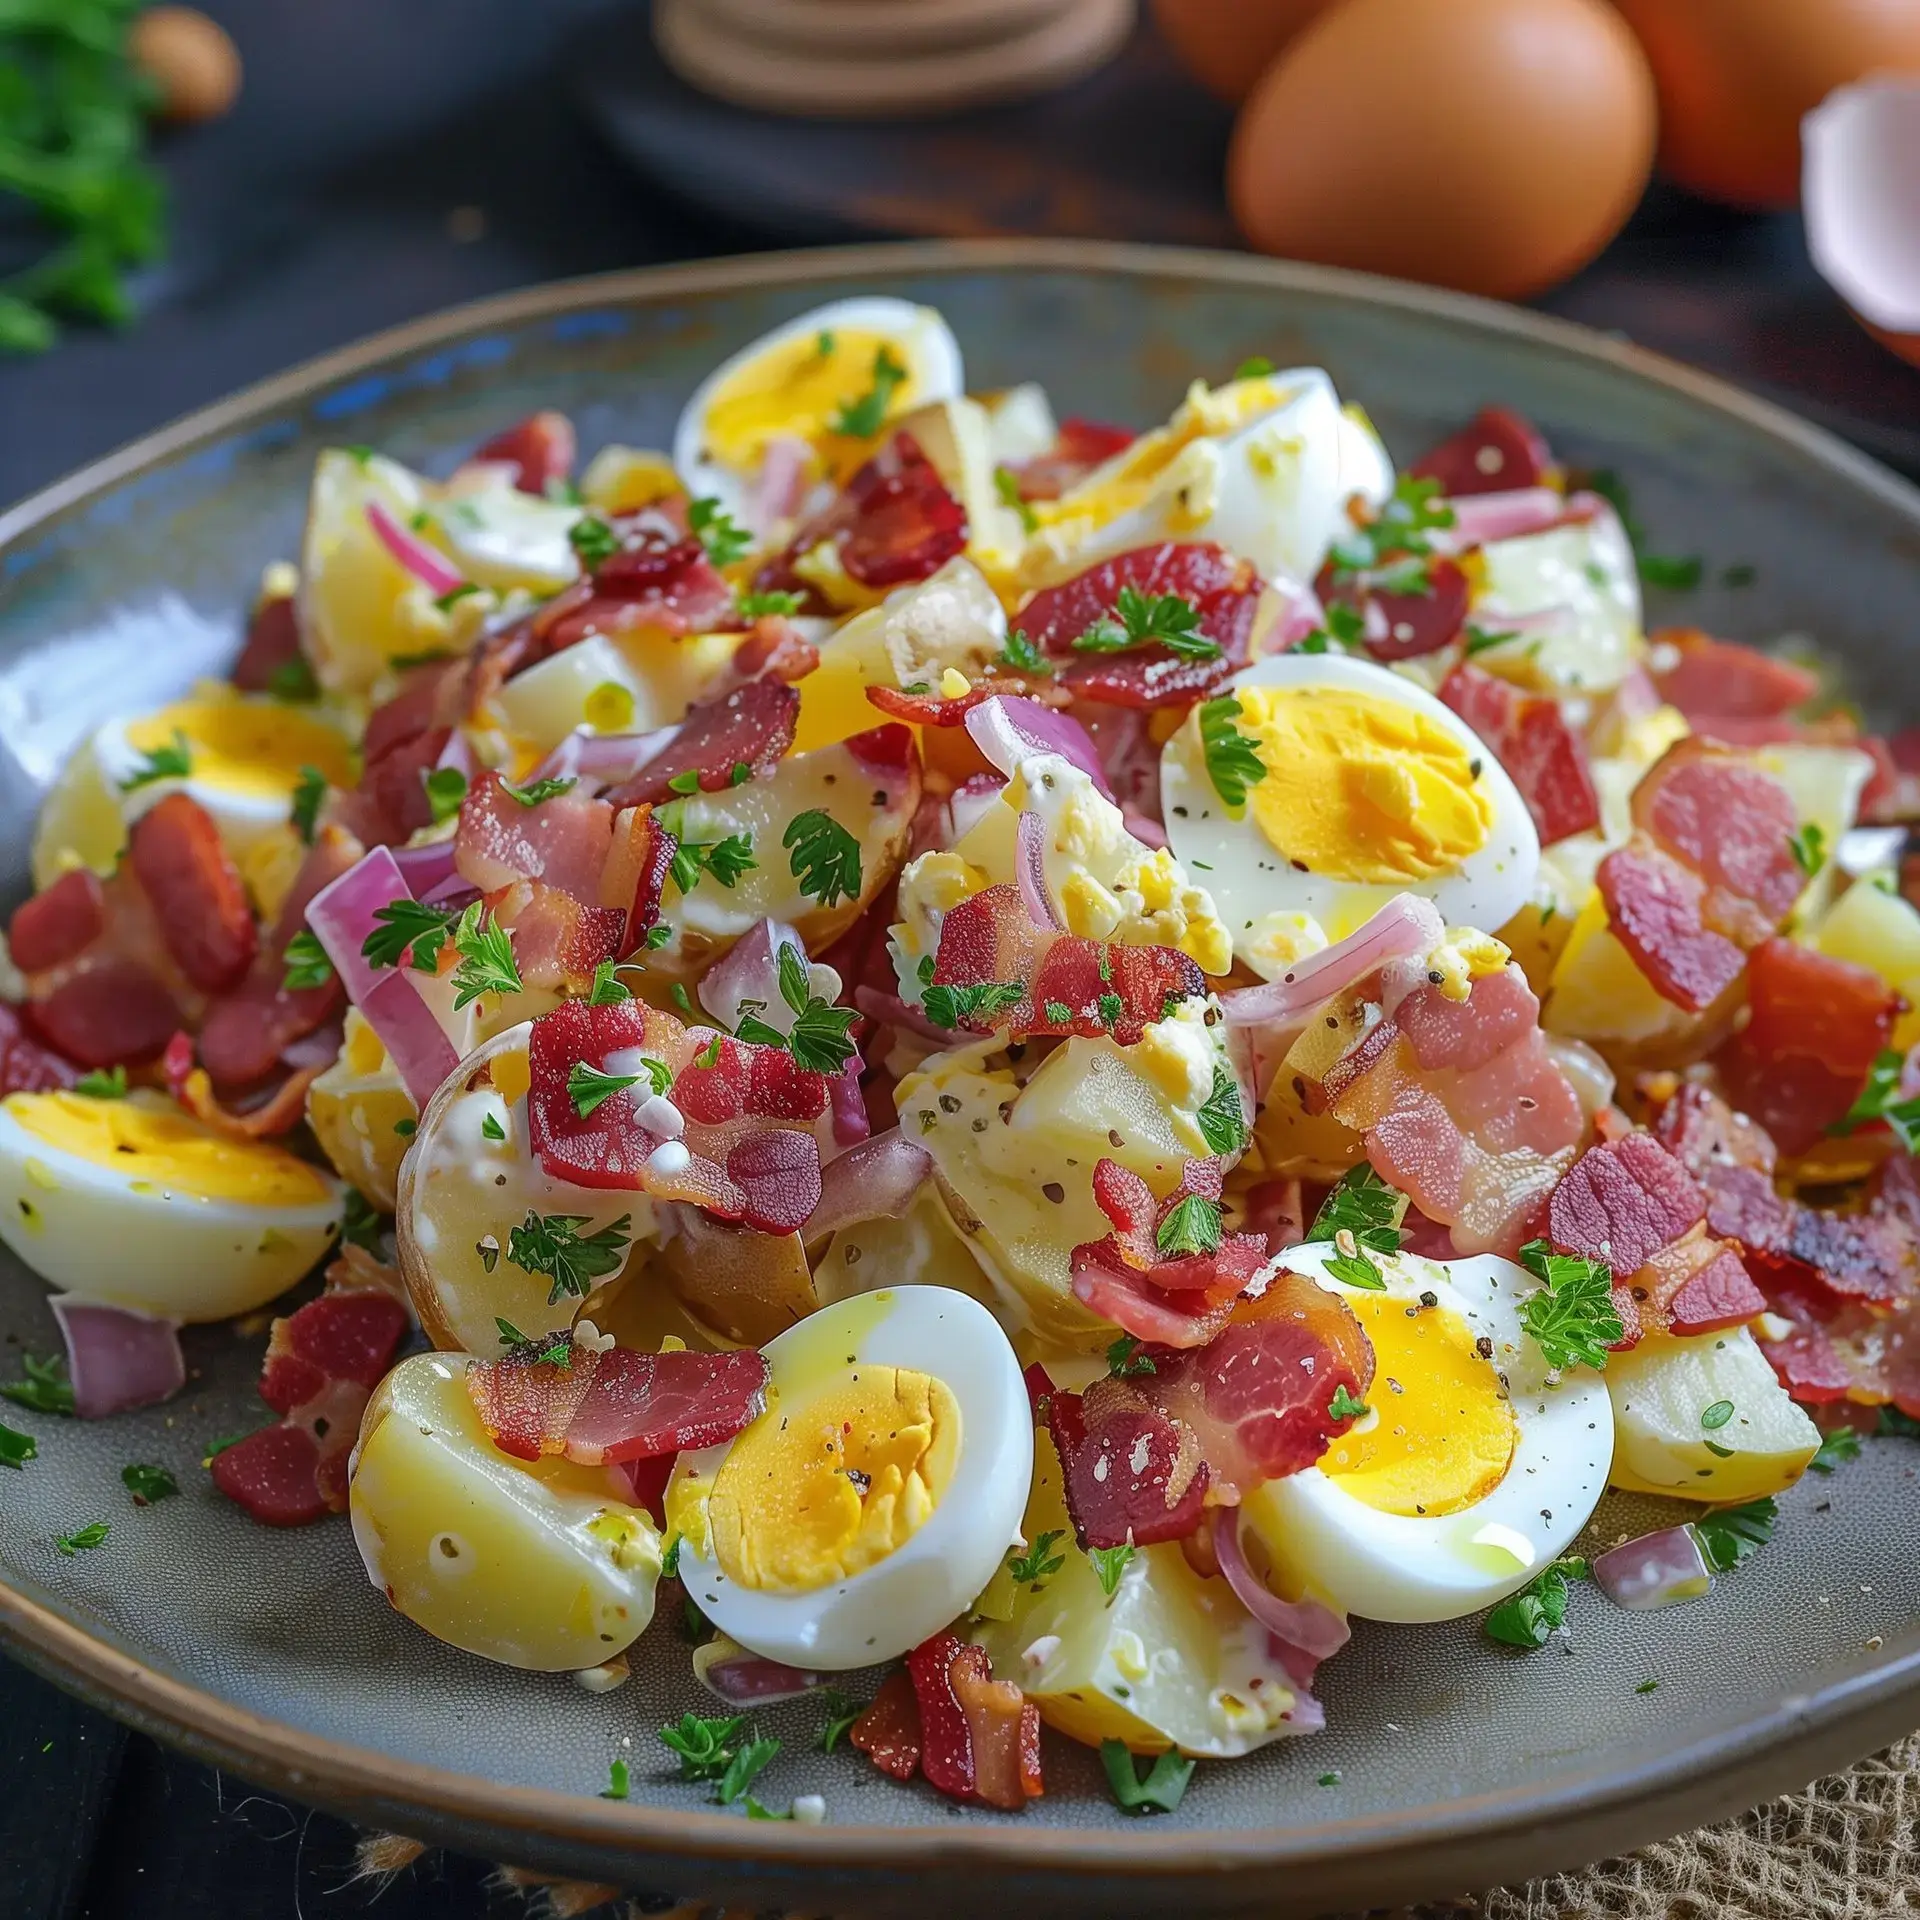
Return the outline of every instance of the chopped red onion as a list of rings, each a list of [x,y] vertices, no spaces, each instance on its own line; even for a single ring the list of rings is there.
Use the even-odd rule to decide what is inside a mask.
[[[1238,1509],[1220,1509],[1214,1515],[1213,1544],[1223,1577],[1254,1619],[1267,1628],[1275,1644],[1273,1650],[1302,1690],[1311,1685],[1318,1664],[1341,1650],[1352,1636],[1345,1618],[1315,1601],[1288,1602],[1273,1594],[1248,1563],[1239,1536],[1241,1520]]]
[[[809,1240],[822,1239],[839,1228],[878,1218],[897,1218],[903,1215],[932,1169],[931,1155],[918,1142],[908,1140],[897,1127],[851,1147],[823,1168],[821,1197],[804,1230]]]
[[[1292,589],[1293,599],[1285,616],[1277,623],[1264,650],[1274,654],[1290,649],[1311,632],[1325,624],[1325,608],[1312,587],[1300,586]],[[1276,585],[1276,591],[1286,590]]]
[[[1711,1587],[1711,1572],[1692,1527],[1681,1525],[1636,1538],[1610,1550],[1591,1562],[1592,1577],[1614,1603],[1629,1610],[1650,1611],[1702,1598]]]
[[[456,840],[451,836],[420,845],[388,849],[407,888],[420,897],[454,873]]]
[[[658,755],[679,728],[672,727],[641,733],[599,733],[585,726],[571,731],[530,773],[529,781],[573,777],[598,790],[622,782]]]
[[[433,1094],[459,1064],[459,1056],[431,1008],[416,987],[410,971],[390,971],[357,1006],[377,1034],[416,1103],[423,1111]]]
[[[1017,819],[1016,875],[1023,904],[1036,927],[1063,930],[1064,924],[1050,897],[1045,878],[1045,825],[1032,809],[1023,809]]]
[[[368,500],[365,509],[365,516],[373,532],[395,561],[438,596],[448,594],[467,584],[463,575],[436,549],[399,524],[379,500]]]
[[[836,1147],[843,1149],[857,1145],[870,1137],[871,1126],[861,1085],[862,1061],[857,1051],[850,1058],[841,1073],[832,1078],[829,1089],[833,1139]],[[828,1164],[823,1153],[823,1165]]]
[[[967,731],[990,763],[1009,777],[1034,755],[1057,754],[1088,774],[1102,794],[1111,801],[1116,798],[1087,730],[1067,715],[1020,696],[996,695],[973,707],[964,718]]]
[[[738,1027],[746,1002],[755,1002],[758,1017],[783,1034],[790,1033],[794,1016],[782,997],[779,976],[779,951],[782,946],[793,948],[804,969],[809,965],[805,945],[791,925],[763,917],[709,970],[700,983],[700,1003],[730,1032]]]
[[[446,907],[455,911],[463,911],[467,905],[481,898],[481,889],[475,887],[462,876],[456,873],[438,882],[421,895],[423,902],[430,905]]]
[[[1560,494],[1546,487],[1530,487],[1448,499],[1447,504],[1455,514],[1452,527],[1431,531],[1433,550],[1451,556],[1492,541],[1520,537],[1552,529],[1566,516],[1567,503]]]
[[[737,1706],[766,1706],[801,1696],[826,1682],[826,1675],[764,1658],[723,1639],[710,1642],[693,1653],[695,1677],[720,1699]]]
[[[1134,839],[1150,849],[1163,850],[1169,846],[1169,839],[1163,824],[1141,813],[1129,810],[1123,816],[1126,829]]]
[[[1406,892],[1395,896],[1354,934],[1301,961],[1274,980],[1219,996],[1229,1026],[1258,1026],[1303,1020],[1313,1009],[1392,960],[1430,952],[1444,937],[1444,924],[1430,900]]]
[[[995,773],[979,773],[970,776],[949,796],[946,805],[951,821],[952,837],[945,844],[949,847],[963,837],[988,813],[1000,797],[1006,784],[1005,777]]]
[[[50,1303],[65,1343],[77,1417],[93,1420],[171,1400],[185,1385],[186,1371],[176,1323],[125,1308],[64,1295],[55,1295]]]

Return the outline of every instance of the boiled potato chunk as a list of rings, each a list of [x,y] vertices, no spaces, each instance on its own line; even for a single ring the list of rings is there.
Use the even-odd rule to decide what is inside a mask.
[[[963,1237],[954,1226],[931,1182],[922,1184],[905,1213],[897,1218],[879,1217],[842,1228],[833,1235],[814,1267],[814,1287],[823,1307],[864,1292],[906,1285],[939,1286],[967,1294],[991,1309],[995,1304],[994,1290]]]
[[[1824,954],[1871,969],[1911,1004],[1895,1028],[1891,1044],[1903,1051],[1920,1039],[1920,914],[1904,897],[1865,880],[1855,882],[1836,902],[1811,936],[1811,945]]]
[[[349,1490],[352,1529],[369,1576],[401,1613],[436,1637],[473,1654],[524,1670],[559,1672],[596,1667],[631,1645],[652,1619],[663,1542],[645,1512],[613,1499],[609,1475],[555,1458],[524,1464],[497,1449],[481,1424],[463,1381],[467,1356],[425,1354],[401,1362],[367,1408]]]
[[[1175,1543],[1138,1550],[1109,1599],[1090,1559],[1076,1547],[1061,1488],[1061,1470],[1051,1438],[1044,1429],[1036,1434],[1034,1485],[1022,1529],[1030,1542],[1052,1533],[1047,1557],[1060,1556],[1064,1564],[1038,1584],[1014,1585],[1009,1619],[983,1619],[973,1635],[988,1651],[997,1676],[1022,1685],[1046,1722],[1089,1746],[1111,1737],[1144,1754],[1174,1749],[1203,1758],[1240,1756],[1296,1731],[1287,1718],[1298,1698],[1286,1674],[1267,1654],[1267,1632],[1251,1619],[1224,1580],[1196,1575]]]
[[[308,1088],[307,1119],[334,1169],[382,1212],[394,1211],[399,1169],[418,1121],[418,1109],[380,1039],[357,1009],[348,1008],[340,1057]]]
[[[1684,1337],[1650,1334],[1632,1349],[1610,1355],[1604,1374],[1614,1408],[1615,1450],[1610,1479],[1617,1488],[1736,1504],[1781,1492],[1801,1477],[1820,1444],[1820,1433],[1804,1410],[1791,1400],[1748,1329]]]

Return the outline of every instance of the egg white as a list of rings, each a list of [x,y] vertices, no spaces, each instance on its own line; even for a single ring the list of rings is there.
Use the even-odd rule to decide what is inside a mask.
[[[1232,677],[1222,692],[1244,686],[1302,686],[1346,689],[1372,700],[1411,709],[1448,734],[1481,763],[1479,786],[1492,805],[1493,819],[1486,843],[1454,868],[1430,879],[1385,885],[1293,870],[1263,834],[1250,803],[1239,819],[1232,818],[1207,772],[1197,709],[1163,748],[1161,764],[1163,810],[1171,849],[1184,868],[1204,882],[1233,936],[1236,955],[1269,978],[1300,955],[1270,946],[1272,916],[1305,916],[1329,939],[1345,937],[1401,890],[1430,898],[1447,923],[1491,932],[1502,927],[1532,896],[1540,861],[1539,837],[1529,811],[1505,769],[1464,720],[1432,695],[1384,666],[1341,655],[1288,653],[1262,658]],[[1322,943],[1309,936],[1305,950]]]
[[[723,361],[700,383],[678,419],[672,445],[673,464],[694,497],[712,496],[742,525],[753,525],[751,502],[753,476],[740,474],[710,456],[705,445],[706,418],[715,397],[732,376],[784,342],[839,331],[871,333],[885,339],[912,375],[912,400],[915,405],[956,398],[965,392],[964,366],[958,342],[943,317],[935,310],[891,297],[863,296],[826,304],[775,327]]]
[[[802,1406],[850,1369],[846,1360],[918,1370],[945,1382],[960,1408],[961,1436],[954,1472],[933,1512],[895,1552],[854,1575],[806,1593],[736,1587],[695,1539],[682,1538],[678,1566],[688,1593],[716,1627],[761,1656],[816,1670],[845,1671],[902,1655],[958,1617],[991,1579],[1018,1533],[1034,1470],[1031,1411],[1019,1363],[993,1314],[968,1296],[940,1287],[904,1287],[856,1296],[818,1311],[767,1345],[773,1393]],[[669,1514],[685,1477],[697,1473],[709,1492],[735,1442],[680,1456],[668,1494]]]
[[[1492,1254],[1442,1263],[1405,1253],[1373,1257],[1391,1298],[1413,1304],[1427,1291],[1493,1344],[1491,1366],[1505,1382],[1518,1429],[1510,1466],[1498,1486],[1470,1507],[1441,1517],[1387,1514],[1352,1497],[1318,1467],[1262,1485],[1242,1506],[1245,1524],[1270,1556],[1282,1580],[1362,1617],[1409,1623],[1448,1619],[1485,1608],[1514,1591],[1560,1554],[1583,1528],[1606,1486],[1614,1439],[1613,1410],[1604,1378],[1580,1368],[1554,1381],[1539,1348],[1523,1328],[1518,1306],[1539,1284],[1518,1265]],[[1290,1248],[1279,1263],[1352,1300],[1378,1297],[1347,1286],[1329,1272],[1330,1241]],[[1379,1373],[1366,1397],[1379,1418],[1389,1418],[1393,1391]]]

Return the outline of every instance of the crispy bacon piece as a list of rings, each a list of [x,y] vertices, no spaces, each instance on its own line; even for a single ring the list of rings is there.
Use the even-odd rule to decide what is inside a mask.
[[[1098,467],[1132,444],[1136,436],[1128,429],[1071,416],[1059,423],[1054,448],[1013,468],[1022,500],[1030,501],[1055,500],[1072,489]]]
[[[1653,1254],[1643,1268],[1614,1290],[1614,1301],[1626,1331],[1621,1345],[1633,1345],[1647,1330],[1662,1330],[1685,1337],[1742,1326],[1764,1310],[1767,1304],[1737,1250],[1697,1225],[1676,1241]]]
[[[263,1525],[282,1527],[304,1525],[346,1508],[348,1461],[367,1402],[387,1372],[411,1324],[397,1276],[357,1248],[349,1248],[328,1270],[326,1291],[293,1314],[273,1321],[260,1384],[260,1395],[282,1419],[215,1455],[211,1471],[216,1487]]]
[[[866,690],[867,699],[878,711],[899,722],[945,729],[963,727],[967,713],[987,699],[1001,695],[1031,697],[1028,682],[1015,678],[988,676],[972,682],[968,692],[955,698],[927,693],[911,693],[886,685],[869,685]]]
[[[1678,708],[1698,732],[1729,740],[1729,733],[1716,733],[1716,722],[1748,722],[1777,719],[1811,698],[1818,689],[1818,677],[1805,669],[1742,644],[1720,640],[1697,628],[1658,629],[1649,636],[1656,660],[1671,659],[1671,663],[1655,669],[1653,677],[1663,700]],[[1732,743],[1745,744],[1746,736],[1737,725],[1731,736]]]
[[[739,1434],[764,1410],[769,1368],[763,1356],[752,1348],[714,1354],[683,1351],[648,1353],[618,1347],[602,1352],[564,1332],[515,1347],[504,1358],[472,1362],[465,1384],[483,1424],[500,1450],[525,1461],[556,1454],[586,1466],[646,1459],[718,1444]]]
[[[631,949],[625,944],[630,914],[619,909],[585,905],[572,894],[538,880],[520,880],[482,897],[488,913],[510,932],[516,965],[526,987],[585,992],[599,963],[620,958]]]
[[[1020,986],[1021,998],[1006,1005],[958,1012],[957,1028],[976,1034],[1006,1031],[1014,1041],[1036,1035],[1110,1035],[1121,1045],[1136,1044],[1147,1026],[1164,1018],[1168,1004],[1206,991],[1204,974],[1190,957],[1170,947],[1107,944],[1035,926],[1015,885],[985,888],[950,911],[943,921],[932,984],[963,989],[990,986]]]
[[[486,770],[472,780],[460,807],[455,844],[455,869],[473,886],[488,894],[520,880],[536,880],[586,901],[596,898],[612,842],[615,808],[577,787],[529,806],[516,799],[497,771]]]
[[[130,833],[130,865],[158,918],[166,948],[194,986],[211,994],[235,987],[253,963],[258,935],[242,880],[210,814],[188,794],[177,792],[166,795],[136,821]]]
[[[1542,485],[1554,471],[1553,453],[1541,432],[1523,416],[1502,406],[1486,406],[1464,428],[1445,439],[1414,463],[1410,471],[1415,477],[1439,480],[1442,494],[1451,498]]]
[[[1071,1255],[1072,1288],[1083,1304],[1137,1338],[1177,1348],[1201,1346],[1222,1328],[1232,1302],[1244,1289],[1266,1257],[1266,1240],[1252,1233],[1223,1232],[1215,1251],[1167,1257],[1159,1251],[1157,1234],[1189,1196],[1218,1205],[1222,1187],[1222,1168],[1216,1159],[1193,1159],[1184,1164],[1179,1185],[1163,1204],[1138,1174],[1106,1157],[1095,1164],[1093,1196],[1114,1229],[1104,1240],[1076,1246]]]
[[[1189,1536],[1201,1522],[1209,1476],[1192,1432],[1117,1382],[1097,1382],[1083,1395],[1054,1390],[1048,1395],[1046,1420],[1062,1465],[1063,1489],[1078,1541],[1084,1549],[1149,1544]]]
[[[638,951],[660,918],[664,890],[677,848],[677,839],[658,824],[650,807],[627,807],[616,814],[610,852],[601,879],[601,904],[624,908],[628,919],[620,951],[630,954]]]
[[[299,661],[301,650],[296,603],[291,596],[276,596],[263,599],[253,612],[242,651],[229,676],[236,688],[252,693],[272,690],[277,673]]]
[[[1063,584],[1034,593],[1017,616],[1017,624],[1043,652],[1065,662],[1057,684],[1076,697],[1132,708],[1184,707],[1209,693],[1245,662],[1262,583],[1250,565],[1210,542],[1164,542],[1127,551],[1101,562]],[[1119,593],[1129,586],[1148,598],[1176,594],[1197,609],[1199,631],[1221,649],[1218,657],[1198,660],[1182,657],[1160,643],[1109,653],[1076,652],[1073,642],[1114,615]]]
[[[734,783],[736,769],[744,765],[752,777],[769,775],[793,745],[800,697],[791,685],[778,679],[764,678],[748,682],[715,701],[694,707],[652,760],[606,797],[617,807],[665,803],[675,797],[671,782],[689,773],[697,774],[701,791],[718,792]]]
[[[515,468],[514,484],[519,490],[536,496],[545,494],[549,483],[565,480],[573,470],[577,449],[575,430],[568,416],[555,410],[541,410],[488,440],[472,456],[474,461],[506,465]]]
[[[165,984],[150,967],[137,960],[108,954],[27,1003],[23,1013],[34,1033],[49,1046],[84,1069],[144,1064],[157,1058],[181,1023],[181,1010]]]
[[[960,1642],[951,1632],[940,1634],[911,1651],[906,1662],[921,1725],[920,1768],[932,1786],[953,1798],[1015,1812],[1043,1793],[1038,1710],[1013,1683],[994,1681],[984,1649]]]
[[[1573,1165],[1554,1190],[1548,1214],[1551,1240],[1560,1251],[1603,1261],[1620,1274],[1632,1274],[1706,1217],[1706,1197],[1685,1167],[1650,1134],[1635,1132],[1618,1141],[1590,1147]]]
[[[15,965],[25,974],[43,973],[76,957],[106,929],[106,898],[99,878],[89,869],[79,868],[66,873],[23,903],[14,913],[8,932],[9,949]]]
[[[730,665],[735,680],[743,682],[765,676],[795,684],[819,666],[819,650],[783,615],[764,615],[756,620],[752,629],[735,650]]]
[[[1600,814],[1585,747],[1553,698],[1526,694],[1471,664],[1461,663],[1450,672],[1438,691],[1441,699],[1468,723],[1500,760],[1528,805],[1544,845],[1599,826]]]
[[[71,1086],[79,1076],[75,1066],[58,1054],[36,1043],[24,1031],[19,1014],[12,1006],[0,1002],[0,1099],[13,1092],[46,1092]]]
[[[1369,654],[1378,661],[1393,662],[1429,655],[1449,645],[1462,631],[1470,605],[1470,587],[1464,570],[1450,558],[1434,557],[1425,566],[1426,591],[1393,592],[1370,586],[1357,576],[1342,580],[1331,565],[1323,569],[1316,586],[1323,601],[1344,601],[1360,609],[1364,619],[1363,640]]]
[[[905,1669],[896,1669],[883,1681],[873,1702],[854,1724],[847,1735],[851,1744],[866,1753],[880,1771],[903,1783],[912,1779],[919,1768],[922,1743],[921,1721],[914,1683]]]

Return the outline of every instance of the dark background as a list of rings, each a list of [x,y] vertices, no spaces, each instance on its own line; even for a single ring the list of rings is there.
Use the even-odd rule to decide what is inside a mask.
[[[701,178],[703,144],[753,141],[761,166],[780,171],[782,130],[735,128],[658,80],[645,51],[643,14],[604,0],[214,0],[247,65],[246,89],[229,119],[162,144],[176,210],[171,255],[136,284],[142,318],[126,336],[79,331],[40,361],[0,361],[0,506],[186,410],[357,336],[454,303],[536,281],[821,237],[824,229],[745,191],[708,191],[697,209],[625,168],[581,105],[589,91],[665,128],[680,179]],[[0,1660],[0,1920],[335,1920],[372,1911],[386,1920],[459,1920],[525,1911],[523,1895],[487,1885],[488,1867],[433,1853],[385,1892],[354,1884],[351,1830],[164,1752]],[[1920,472],[1920,377],[1871,343],[1811,272],[1795,218],[1730,215],[1657,188],[1622,239],[1545,306],[1723,372],[1834,427],[1910,471]],[[1007,125],[1006,150],[1045,155],[1017,133],[1101,126],[1139,154],[1168,195],[1196,195],[1189,221],[1152,231],[1134,203],[1090,214],[1112,237],[1167,238],[1219,219],[1204,197],[1224,149],[1226,118],[1137,49],[1123,71]],[[923,179],[965,220],[964,188],[940,178],[923,129],[878,133],[864,149]]]

